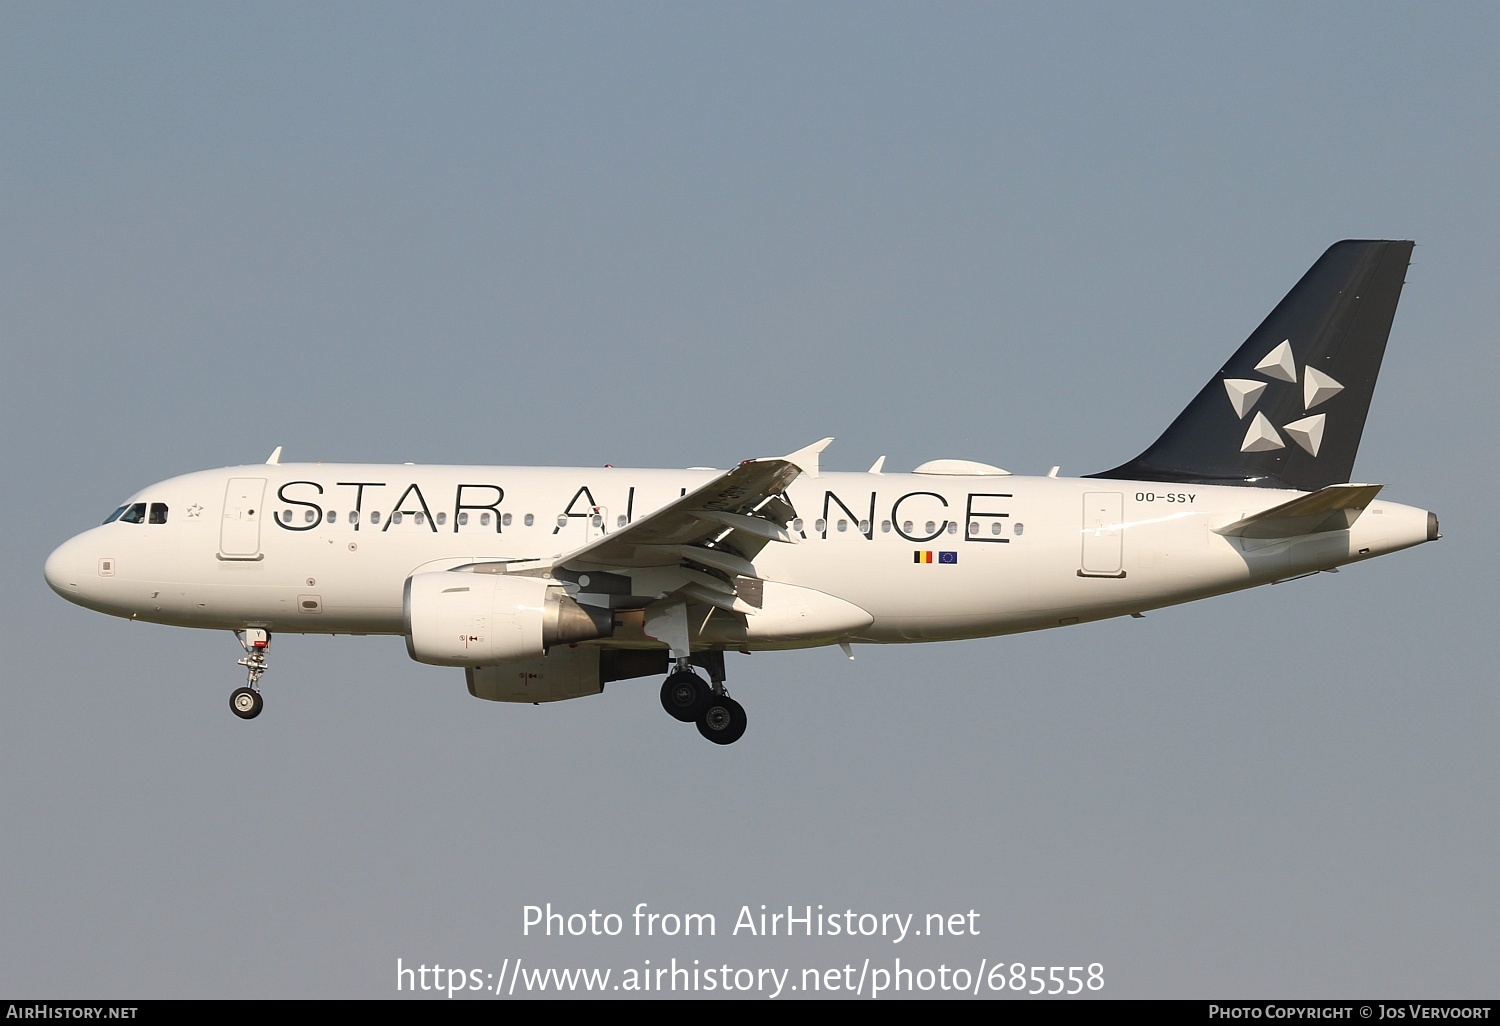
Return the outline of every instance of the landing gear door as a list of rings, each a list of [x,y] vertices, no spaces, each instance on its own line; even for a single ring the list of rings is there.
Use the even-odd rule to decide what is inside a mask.
[[[263,503],[266,481],[261,478],[231,478],[226,488],[221,525],[220,558],[226,560],[258,560],[262,558],[260,547],[260,524],[263,514]]]
[[[1110,577],[1124,577],[1123,562],[1123,494],[1115,492],[1091,492],[1084,495],[1082,535],[1082,561],[1079,576]]]

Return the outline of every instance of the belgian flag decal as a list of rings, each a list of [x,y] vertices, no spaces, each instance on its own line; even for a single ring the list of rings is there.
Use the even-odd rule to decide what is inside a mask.
[[[955,551],[914,550],[914,563],[921,564],[930,564],[935,562],[941,564],[957,564],[959,554]]]

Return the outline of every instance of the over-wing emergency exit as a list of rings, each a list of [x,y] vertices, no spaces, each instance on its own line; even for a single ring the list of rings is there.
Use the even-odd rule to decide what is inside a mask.
[[[608,682],[664,675],[659,697],[666,712],[722,745],[744,733],[747,713],[726,689],[725,653],[979,638],[1126,615],[1327,570],[1439,538],[1435,514],[1378,498],[1382,485],[1350,483],[1352,468],[1412,250],[1410,241],[1343,241],[1325,253],[1151,447],[1122,466],[1083,478],[1025,477],[970,460],[934,460],[907,473],[822,471],[826,438],[781,457],[748,460],[726,471],[280,463],[279,447],[267,463],[187,474],[147,487],[119,506],[104,523],[61,544],[46,562],[45,577],[56,593],[81,606],[127,619],[236,632],[248,681],[230,697],[233,713],[248,720],[262,712],[260,684],[274,632],[402,635],[417,662],[463,668],[471,695],[496,702],[546,702],[598,694]]]

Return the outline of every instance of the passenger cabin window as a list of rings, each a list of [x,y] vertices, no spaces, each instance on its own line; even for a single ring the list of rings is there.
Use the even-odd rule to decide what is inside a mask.
[[[318,519],[316,511],[311,509],[305,510],[304,521],[309,524],[315,523]]]
[[[146,503],[136,503],[128,506],[118,518],[122,522],[136,524],[143,523],[146,516]]]
[[[168,508],[166,504],[160,503],[152,503],[150,506],[149,519],[149,523],[154,524],[166,524],[168,516]]]
[[[379,524],[381,520],[381,514],[377,511],[372,511],[370,514],[370,524]]]
[[[491,515],[488,511],[481,514],[480,520],[481,526],[488,526],[491,521]]]
[[[358,511],[350,511],[348,515],[348,522],[351,524],[357,524],[359,520],[359,515]]]
[[[501,516],[501,524],[503,527],[507,527],[511,526],[513,519],[512,514],[506,513]]]
[[[534,522],[534,514],[529,513],[524,516],[524,525],[528,527],[533,526]]]
[[[402,522],[403,516],[401,511],[394,511],[390,517],[390,523],[399,525]]]
[[[469,520],[469,515],[467,511],[460,511],[457,516],[457,526],[466,526]]]
[[[329,510],[326,515],[326,522],[330,524],[336,524],[338,521],[338,515],[335,511]]]
[[[438,526],[443,526],[446,522],[446,512],[441,512],[435,515],[435,521]]]

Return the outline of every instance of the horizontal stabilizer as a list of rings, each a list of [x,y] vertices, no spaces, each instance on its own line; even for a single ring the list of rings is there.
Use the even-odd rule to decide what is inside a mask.
[[[1384,486],[1376,484],[1350,484],[1331,485],[1215,530],[1220,535],[1259,539],[1282,539],[1319,533],[1348,530]]]

